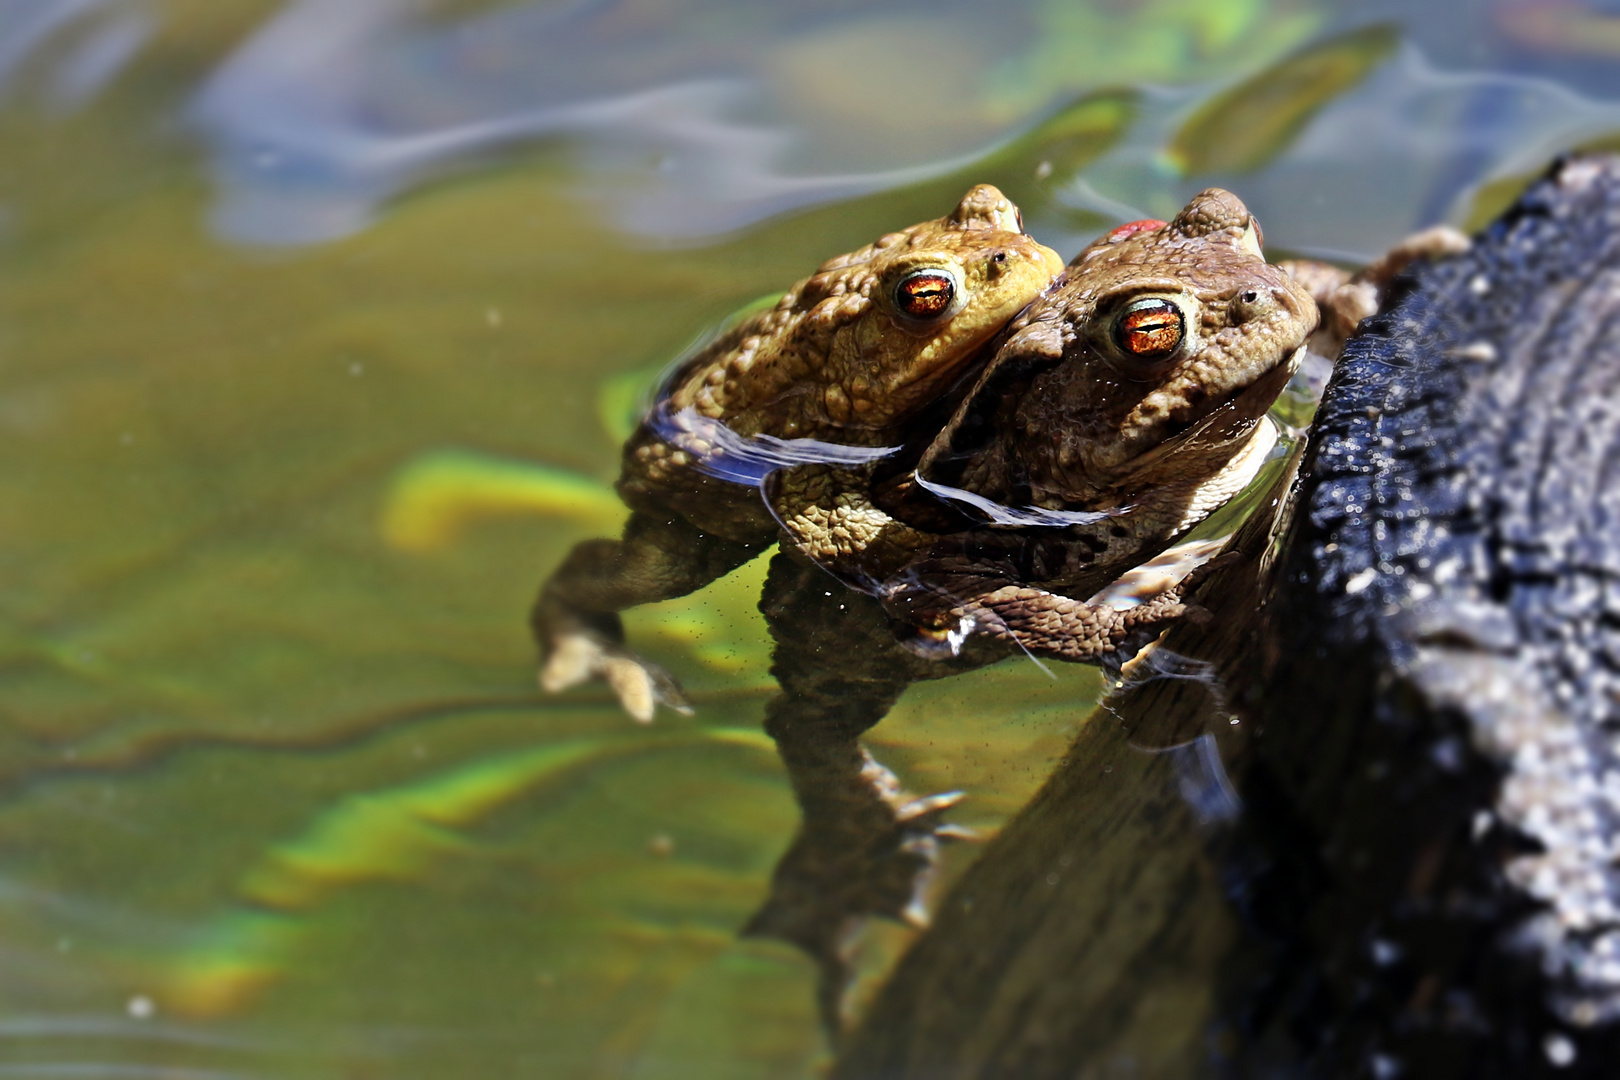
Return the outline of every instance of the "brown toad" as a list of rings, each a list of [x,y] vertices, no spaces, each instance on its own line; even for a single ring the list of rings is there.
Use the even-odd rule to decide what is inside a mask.
[[[739,566],[775,542],[779,528],[758,494],[757,475],[726,472],[726,446],[815,443],[854,449],[857,461],[903,439],[907,426],[963,377],[985,344],[1063,268],[1061,258],[1023,233],[1018,211],[994,186],[978,184],[948,216],[886,235],[871,245],[824,263],[815,274],[792,287],[773,308],[741,322],[681,364],[666,381],[657,407],[625,446],[618,490],[632,513],[620,540],[591,540],[578,545],[544,585],[531,619],[543,656],[541,684],[553,692],[597,676],[606,678],[631,716],[648,721],[657,702],[686,708],[673,679],[623,648],[619,610],[689,593]]]

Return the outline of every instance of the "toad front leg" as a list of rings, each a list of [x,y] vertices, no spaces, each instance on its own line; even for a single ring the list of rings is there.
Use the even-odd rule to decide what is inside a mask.
[[[1208,616],[1188,599],[1211,570],[1238,556],[1223,552],[1227,537],[1184,541],[1124,572],[1084,602],[1048,588],[1021,584],[1007,576],[968,571],[948,561],[923,562],[909,569],[903,583],[885,589],[884,606],[893,620],[894,633],[908,649],[926,658],[952,655],[971,634],[999,640],[1033,656],[1097,665],[1116,672],[1175,621],[1183,619],[1198,621]]]
[[[929,589],[925,599],[909,591],[891,596],[884,605],[898,624],[896,632],[903,645],[923,657],[935,657],[954,653],[971,634],[1001,641],[1033,655],[1065,661],[1115,667],[1128,660],[1176,619],[1196,616],[1202,610],[1184,603],[1181,587],[1172,587],[1126,608],[1085,602],[1042,589],[1019,585],[1005,585],[953,600],[949,583]]]
[[[685,595],[730,572],[759,553],[768,543],[745,544],[704,533],[674,513],[662,517],[638,510],[630,517],[619,540],[597,539],[579,543],[544,585],[531,613],[531,623],[541,654],[540,686],[554,693],[594,678],[605,678],[627,712],[639,722],[650,722],[657,703],[687,712],[690,708],[676,681],[663,670],[626,650],[619,610]]]

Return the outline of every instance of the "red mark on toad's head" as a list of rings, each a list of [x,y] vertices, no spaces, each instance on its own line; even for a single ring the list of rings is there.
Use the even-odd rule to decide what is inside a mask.
[[[1154,219],[1143,219],[1118,226],[1107,234],[1106,239],[1110,242],[1119,242],[1141,232],[1159,229],[1167,225],[1165,221]]]

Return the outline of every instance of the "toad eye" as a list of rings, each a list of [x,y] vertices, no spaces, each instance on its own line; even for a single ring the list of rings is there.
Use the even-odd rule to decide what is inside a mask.
[[[1114,339],[1119,348],[1128,355],[1145,360],[1156,360],[1168,357],[1179,348],[1185,333],[1184,317],[1176,304],[1161,298],[1144,298],[1132,302],[1117,317],[1114,328]]]
[[[956,281],[948,272],[937,269],[921,269],[909,273],[896,284],[894,292],[895,307],[902,313],[916,319],[935,319],[950,311],[956,294]]]

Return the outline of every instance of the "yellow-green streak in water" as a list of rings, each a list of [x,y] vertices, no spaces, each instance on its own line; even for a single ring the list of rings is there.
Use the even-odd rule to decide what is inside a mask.
[[[215,917],[197,949],[176,959],[157,976],[165,989],[162,1003],[171,1010],[194,1016],[215,1016],[239,1010],[282,974],[302,943],[315,911],[340,891],[375,882],[420,880],[471,843],[462,833],[505,804],[565,778],[571,771],[594,767],[618,757],[654,753],[705,743],[740,748],[769,758],[774,746],[762,732],[745,729],[701,729],[687,734],[647,737],[638,732],[613,737],[577,739],[487,758],[398,787],[348,795],[325,809],[300,836],[272,848],[242,876],[236,890],[241,904]]]
[[[1287,149],[1316,114],[1329,103],[1355,87],[1391,55],[1400,39],[1394,26],[1382,25],[1357,30],[1311,47],[1222,92],[1201,105],[1180,128],[1165,151],[1165,160],[1182,175],[1203,172],[1247,172],[1259,169]]]

